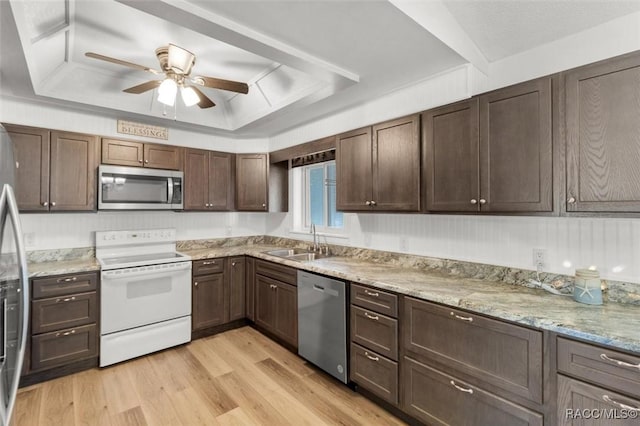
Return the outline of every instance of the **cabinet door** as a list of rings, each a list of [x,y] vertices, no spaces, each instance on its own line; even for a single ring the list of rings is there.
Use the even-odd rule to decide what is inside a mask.
[[[288,284],[278,283],[276,291],[276,304],[275,331],[281,338],[295,347],[298,345],[297,308],[297,288]]]
[[[242,211],[268,211],[268,159],[266,154],[236,154],[236,209]]]
[[[158,144],[154,144],[144,143],[144,167],[160,169],[181,170],[182,166],[182,157],[184,149],[180,147]]]
[[[246,257],[245,280],[245,302],[246,316],[249,320],[254,321],[255,317],[255,259],[251,257]]]
[[[209,188],[209,152],[205,150],[187,148],[185,152],[184,181],[184,210],[207,210],[208,206]]]
[[[637,413],[640,408],[640,400],[632,399],[614,392],[573,379],[558,375],[558,424],[563,426],[570,425],[608,426],[613,424],[623,426],[638,425]],[[596,413],[600,418],[594,418]],[[584,417],[591,414],[591,418]],[[578,417],[579,413],[583,415]]]
[[[21,211],[49,211],[49,166],[50,144],[50,134],[48,130],[35,128],[9,125],[4,124],[13,143],[16,162],[16,193],[18,206]]]
[[[208,200],[210,210],[224,211],[233,209],[234,167],[234,155],[229,153],[217,152],[209,152],[209,168],[208,173],[209,177],[208,188],[209,189]]]
[[[372,203],[374,210],[385,211],[420,211],[420,205],[420,115],[414,115],[373,126],[373,148],[372,152],[373,172],[373,180]]]
[[[543,426],[543,416],[482,389],[468,384],[439,370],[406,357],[401,364],[402,408],[408,414],[430,425],[481,425],[504,426]]]
[[[426,187],[426,211],[474,212],[479,210],[480,189],[479,184],[479,147],[478,124],[479,114],[477,97],[469,100],[427,111],[422,115],[423,125],[423,134],[424,154],[423,158],[424,176]]]
[[[229,281],[230,285],[229,312],[229,320],[232,321],[245,318],[245,259],[243,255],[238,257],[233,257],[228,259],[229,263],[229,270],[230,277]]]
[[[143,143],[137,142],[103,138],[102,141],[102,156],[101,163],[106,164],[129,166],[134,166],[143,167]]]
[[[336,205],[338,211],[354,211],[371,210],[370,204],[373,197],[372,190],[372,151],[371,126],[336,136]]]
[[[255,282],[255,323],[270,331],[274,331],[276,314],[276,291],[278,282],[269,278],[260,275],[256,275]]]
[[[51,135],[50,176],[50,211],[87,211],[96,210],[96,170],[98,165],[99,149],[98,137],[88,135],[54,131]]]
[[[218,325],[225,323],[226,298],[225,285],[225,274],[219,274],[195,277],[193,279],[192,306],[192,330],[197,330]]]
[[[490,92],[480,97],[480,180],[481,184],[480,201],[482,211],[503,212],[549,212],[553,210],[552,201],[552,117],[551,76]]]
[[[620,58],[582,67],[567,73],[565,78],[566,88],[567,212],[640,212],[640,125],[640,54],[635,53]]]

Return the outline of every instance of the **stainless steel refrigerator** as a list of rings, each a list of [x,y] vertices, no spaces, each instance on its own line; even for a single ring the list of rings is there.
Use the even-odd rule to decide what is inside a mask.
[[[13,145],[7,132],[0,124],[0,286],[0,299],[2,311],[0,318],[0,331],[1,335],[0,352],[0,426],[6,426],[10,424],[24,358],[29,313],[28,274],[22,231],[14,189],[16,164],[13,153]]]

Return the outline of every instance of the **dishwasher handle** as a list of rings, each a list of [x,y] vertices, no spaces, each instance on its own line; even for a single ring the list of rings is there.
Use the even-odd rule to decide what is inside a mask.
[[[314,291],[316,291],[335,297],[339,297],[340,293],[336,290],[331,288],[327,288],[323,286],[314,283],[312,287]]]

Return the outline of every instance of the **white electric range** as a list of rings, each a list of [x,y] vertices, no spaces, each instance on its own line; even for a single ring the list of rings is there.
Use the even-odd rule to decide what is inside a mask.
[[[100,367],[105,366],[191,341],[191,258],[176,251],[175,229],[137,230],[96,232],[96,257],[101,266],[101,322]]]

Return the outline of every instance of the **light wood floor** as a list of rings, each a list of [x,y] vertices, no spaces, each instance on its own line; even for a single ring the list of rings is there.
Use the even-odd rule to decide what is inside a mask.
[[[251,328],[246,327],[195,341],[183,346],[101,369],[94,369],[21,389],[18,395],[13,419],[16,426],[48,425],[63,426],[84,425],[109,426],[132,425],[332,425],[400,425],[404,423],[369,401]]]

